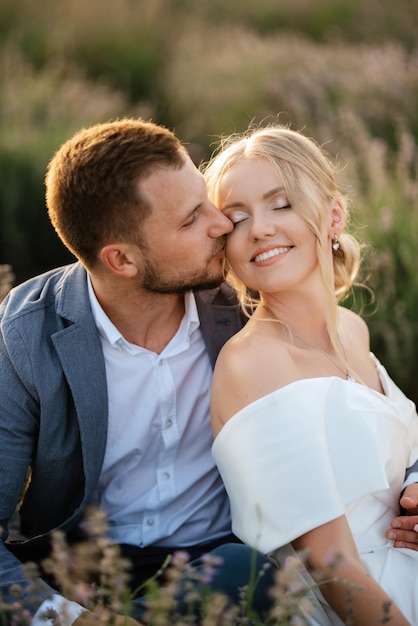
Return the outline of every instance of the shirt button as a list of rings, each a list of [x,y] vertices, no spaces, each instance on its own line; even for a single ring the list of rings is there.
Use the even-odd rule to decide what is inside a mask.
[[[170,428],[172,425],[172,421],[171,419],[167,419],[165,424],[166,428]]]
[[[170,478],[170,474],[167,472],[163,473],[162,476],[163,480],[168,480]]]
[[[154,518],[151,518],[151,517],[147,519],[147,525],[149,526],[153,526],[155,522]]]

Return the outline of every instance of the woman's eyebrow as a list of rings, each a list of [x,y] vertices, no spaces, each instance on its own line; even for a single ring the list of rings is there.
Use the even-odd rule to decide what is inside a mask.
[[[237,202],[230,203],[223,206],[221,208],[222,211],[233,208],[239,208],[244,206],[244,203],[239,201],[235,201]]]
[[[285,191],[284,187],[282,186],[278,186],[267,192],[263,194],[262,198],[265,199],[267,199],[279,193],[281,193]]]

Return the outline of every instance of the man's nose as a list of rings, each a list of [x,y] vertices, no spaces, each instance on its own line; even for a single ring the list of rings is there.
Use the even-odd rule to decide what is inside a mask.
[[[210,229],[210,237],[217,238],[224,235],[230,233],[233,229],[233,225],[232,221],[223,214],[215,205],[211,204],[211,215],[212,223]]]

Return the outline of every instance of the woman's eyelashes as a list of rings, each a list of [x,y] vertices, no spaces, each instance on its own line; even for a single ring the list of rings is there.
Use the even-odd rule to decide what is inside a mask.
[[[286,196],[281,195],[273,199],[273,201],[270,206],[271,210],[278,211],[278,210],[291,209],[292,207],[290,202]]]
[[[251,218],[251,213],[244,211],[225,211],[225,215],[233,222],[234,228],[243,222]],[[291,204],[286,200],[276,203],[268,207],[267,211],[273,211],[288,210],[292,208]]]
[[[228,215],[227,215],[232,222],[235,228],[237,225],[246,220],[250,218],[248,213],[239,211],[240,212],[233,212]]]
[[[291,209],[292,207],[290,203],[286,202],[286,203],[279,206],[274,206],[272,210],[278,211],[277,210]]]

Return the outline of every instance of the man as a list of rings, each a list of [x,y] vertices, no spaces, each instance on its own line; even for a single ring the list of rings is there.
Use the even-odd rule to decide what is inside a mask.
[[[407,548],[418,552],[418,461],[407,470],[407,478],[404,484],[405,488],[400,500],[400,505],[405,515],[399,516],[393,519],[391,524],[391,528],[386,531],[385,536],[389,539],[394,541],[394,546],[398,548]]]
[[[213,550],[225,558],[212,586],[236,598],[239,586],[249,581],[252,554],[231,535],[228,500],[211,456],[212,437],[209,422],[209,394],[212,368],[221,345],[244,323],[232,292],[222,283],[224,238],[233,226],[208,200],[204,180],[175,136],[169,130],[138,120],[121,120],[80,131],[62,146],[49,165],[46,181],[48,214],[61,239],[79,261],[35,278],[13,290],[2,304],[0,324],[0,526],[5,529],[0,547],[0,581],[4,601],[13,599],[8,590],[14,582],[21,586],[24,605],[36,616],[51,605],[70,623],[89,623],[90,615],[79,606],[67,602],[45,583],[33,598],[19,560],[42,560],[48,550],[51,531],[61,529],[70,537],[76,536],[87,504],[97,503],[107,512],[110,537],[133,563],[133,588],[156,572],[167,556],[178,549],[187,550],[193,560]],[[19,499],[30,466],[32,474],[20,506],[21,530],[28,539],[24,543],[7,541],[7,525]],[[260,611],[269,606],[266,589],[272,584],[272,573],[265,575],[255,603]],[[259,554],[258,568],[267,561]],[[142,617],[140,604],[134,617]]]
[[[188,551],[192,560],[215,549],[225,562],[213,584],[233,597],[250,576],[251,553],[231,535],[228,500],[211,455],[212,436],[209,423],[209,395],[212,367],[221,346],[244,323],[231,291],[222,285],[224,236],[233,226],[209,201],[204,179],[177,138],[169,130],[138,120],[123,120],[84,129],[63,145],[50,162],[46,179],[48,213],[57,233],[79,261],[73,265],[48,272],[14,289],[2,304],[0,347],[0,526],[5,529],[0,547],[0,577],[3,600],[13,599],[8,590],[14,582],[22,588],[24,605],[34,612],[51,606],[43,601],[54,594],[52,607],[67,615],[67,622],[90,619],[78,606],[67,603],[46,584],[33,599],[18,560],[41,560],[47,553],[51,531],[56,528],[75,536],[87,504],[98,503],[108,513],[109,535],[133,565],[133,589],[156,572],[169,554],[179,549]],[[8,522],[17,504],[30,466],[32,474],[20,506],[21,530],[29,540],[4,544]],[[268,561],[259,554],[260,565]]]

